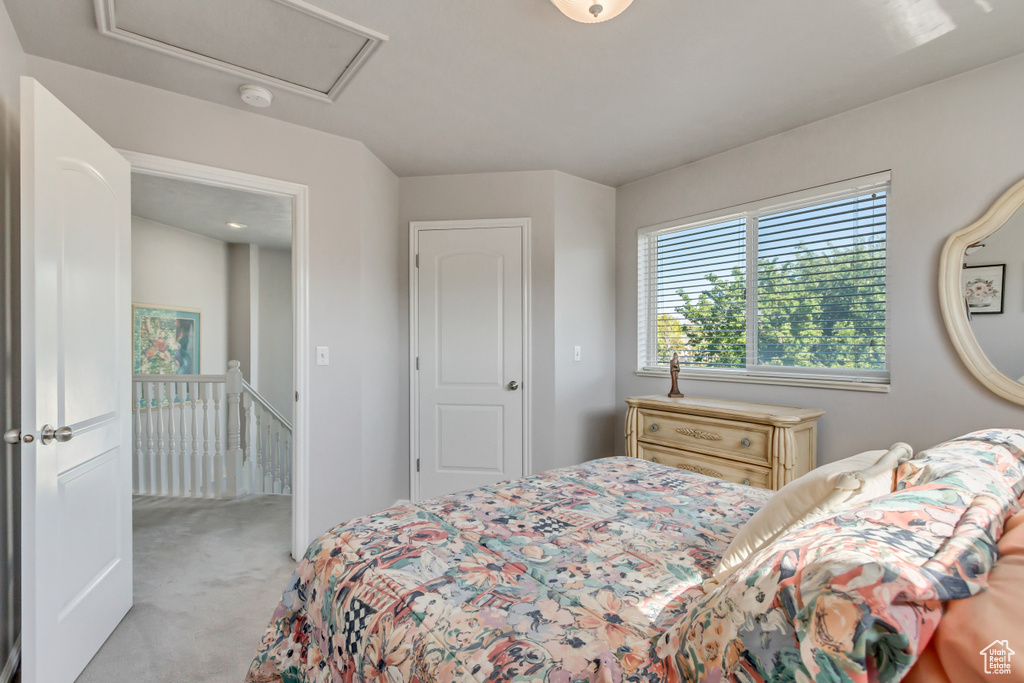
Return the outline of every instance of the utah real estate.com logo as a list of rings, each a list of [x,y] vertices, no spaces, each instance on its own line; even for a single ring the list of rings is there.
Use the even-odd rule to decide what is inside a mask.
[[[1016,653],[1010,648],[1007,640],[996,640],[980,651],[980,653],[984,658],[984,673],[989,674],[998,674],[1009,675],[1011,671],[1010,657]]]

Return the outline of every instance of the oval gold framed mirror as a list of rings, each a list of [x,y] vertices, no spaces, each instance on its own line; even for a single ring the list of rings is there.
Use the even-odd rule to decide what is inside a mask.
[[[1024,274],[1024,186],[1022,179],[1001,196],[978,220],[950,236],[942,251],[939,273],[940,304],[946,329],[961,359],[972,374],[991,391],[1012,402],[1024,405],[1024,384],[1017,377],[1024,381],[1024,345],[1020,333],[1012,333],[1008,326],[1012,325],[1019,330],[1024,321],[1024,287],[1005,287],[1005,278],[1008,267],[1013,269],[1015,285],[1018,269]],[[964,277],[971,268],[979,269]]]

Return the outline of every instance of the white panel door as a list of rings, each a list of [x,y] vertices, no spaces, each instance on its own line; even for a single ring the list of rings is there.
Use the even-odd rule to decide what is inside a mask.
[[[419,499],[423,499],[523,476],[524,364],[523,327],[523,230],[522,226],[418,230],[418,409]]]
[[[132,605],[130,358],[130,164],[32,78],[21,79],[22,340],[23,430],[22,457],[22,546],[23,680],[27,683],[73,681]],[[46,425],[58,430],[56,439],[47,439]]]

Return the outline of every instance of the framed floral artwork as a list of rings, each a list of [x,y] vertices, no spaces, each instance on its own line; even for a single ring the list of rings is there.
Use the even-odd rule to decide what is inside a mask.
[[[162,307],[144,304],[132,304],[133,326],[133,374],[200,374],[199,354],[201,311],[192,309]]]
[[[963,273],[963,284],[964,294],[970,314],[1003,314],[1003,302],[1005,278],[1005,264],[977,266],[964,266]]]

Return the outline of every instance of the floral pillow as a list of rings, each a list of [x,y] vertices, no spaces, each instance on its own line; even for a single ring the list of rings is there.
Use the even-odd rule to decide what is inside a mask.
[[[978,594],[997,555],[996,545],[1006,518],[1021,508],[1013,492],[1024,485],[1024,433],[993,429],[944,444],[903,465],[898,473],[901,489],[865,505],[790,532],[762,550],[691,607],[656,643],[656,652],[672,680],[702,680],[733,677],[754,680],[897,681],[905,674],[934,632],[942,616],[942,602]]]
[[[732,541],[711,578],[705,582],[705,589],[709,590],[738,568],[749,557],[785,534],[820,518],[831,517],[846,509],[858,507],[878,497],[892,492],[894,487],[894,473],[898,465],[913,455],[911,447],[904,443],[896,443],[887,450],[867,451],[817,468],[784,486],[746,523]]]

